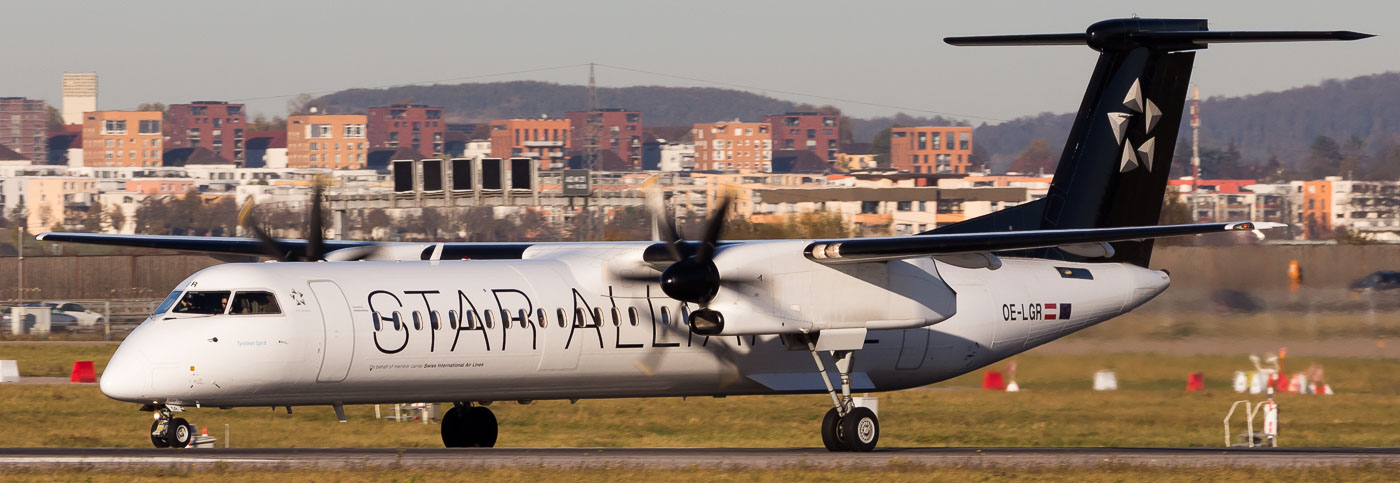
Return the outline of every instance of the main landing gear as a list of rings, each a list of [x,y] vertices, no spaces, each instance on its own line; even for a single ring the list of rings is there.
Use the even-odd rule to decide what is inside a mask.
[[[824,446],[831,451],[843,451],[870,452],[876,447],[879,436],[879,422],[876,414],[868,408],[855,406],[851,393],[851,372],[854,350],[831,351],[837,369],[840,374],[840,393],[833,387],[819,354],[810,338],[807,343],[823,382],[832,398],[834,407],[826,413],[822,420],[821,435]]]
[[[190,445],[195,437],[195,426],[187,422],[184,418],[172,417],[172,409],[166,405],[155,410],[155,418],[150,429],[150,436],[152,444],[157,448],[184,448]]]
[[[468,403],[458,402],[444,414],[441,423],[441,434],[444,445],[449,448],[466,447],[493,447],[496,443],[498,432],[497,421],[492,411],[484,406],[473,406]]]

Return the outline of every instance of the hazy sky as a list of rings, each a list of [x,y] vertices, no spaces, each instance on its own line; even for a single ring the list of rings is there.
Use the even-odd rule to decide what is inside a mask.
[[[95,71],[100,75],[99,109],[130,109],[143,102],[181,103],[196,100],[241,100],[255,113],[283,114],[287,98],[297,94],[453,79],[442,83],[527,80],[585,84],[589,62],[665,74],[675,77],[599,67],[599,85],[720,86],[700,80],[750,87],[752,91],[794,101],[836,105],[855,116],[943,113],[989,123],[1045,111],[1064,112],[1075,110],[1097,53],[1085,47],[954,48],[941,42],[944,36],[1081,31],[1096,20],[1128,16],[1210,18],[1212,29],[1346,29],[1381,35],[1351,43],[1218,45],[1198,55],[1193,78],[1205,96],[1251,94],[1400,69],[1399,3],[1384,1],[1200,1],[1188,0],[1057,2],[814,0],[791,2],[709,0],[704,2],[630,1],[266,1],[189,2],[177,1],[70,2],[37,1],[5,2],[0,41],[5,66],[0,77],[0,96],[38,97],[59,105],[61,73]],[[560,66],[573,67],[505,75],[491,75]]]

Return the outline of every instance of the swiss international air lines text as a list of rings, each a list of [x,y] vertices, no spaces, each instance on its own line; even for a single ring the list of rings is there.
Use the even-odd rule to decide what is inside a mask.
[[[1002,304],[1002,313],[1004,321],[1058,320],[1065,320],[1071,317],[1071,303],[1024,303],[1022,304]]]

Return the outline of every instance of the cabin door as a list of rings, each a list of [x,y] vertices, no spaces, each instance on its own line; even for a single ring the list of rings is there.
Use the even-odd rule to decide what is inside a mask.
[[[323,357],[317,378],[317,382],[341,382],[347,377],[352,359],[354,346],[354,337],[352,317],[346,298],[338,285],[330,281],[312,281],[309,286],[315,297],[321,314],[324,334]]]

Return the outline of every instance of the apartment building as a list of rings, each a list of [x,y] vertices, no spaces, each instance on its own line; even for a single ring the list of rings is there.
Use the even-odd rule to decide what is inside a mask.
[[[584,149],[588,147],[589,139],[597,137],[597,149],[611,151],[630,165],[632,170],[641,169],[643,153],[643,125],[641,112],[618,108],[607,108],[590,111],[580,111],[568,112],[566,116],[574,130],[575,149]],[[598,133],[589,133],[590,121],[596,122]]]
[[[162,125],[163,113],[159,111],[93,111],[84,114],[82,132],[83,154],[82,165],[104,167],[124,166],[129,167],[153,167],[162,165],[164,146]]]
[[[764,121],[772,125],[774,150],[804,150],[814,152],[827,161],[837,161],[839,150],[839,116],[812,112],[790,112],[785,114],[764,116]]]
[[[48,231],[57,225],[67,229],[79,228],[88,210],[93,208],[98,193],[97,180],[87,177],[61,176],[39,176],[8,176],[0,187],[0,198],[4,201],[7,216],[15,207],[23,206],[27,215],[25,219],[26,229],[32,232]]]
[[[491,157],[501,158],[526,157],[538,160],[538,169],[542,171],[558,170],[566,168],[566,151],[575,145],[571,142],[573,123],[567,119],[514,119],[490,122]]]
[[[65,124],[80,124],[84,122],[84,113],[97,111],[98,73],[63,73],[62,78],[62,103],[61,112]]]
[[[1329,239],[1336,228],[1343,227],[1351,231],[1370,234],[1385,239],[1400,239],[1400,182],[1386,181],[1364,181],[1344,180],[1339,177],[1328,177],[1322,180],[1302,182],[1300,218],[1299,222],[1303,225],[1305,237],[1309,239]]]
[[[443,108],[412,104],[394,104],[386,107],[374,107],[369,109],[368,120],[368,140],[371,148],[406,148],[419,153],[422,158],[429,158],[445,153],[447,125],[443,119]]]
[[[243,104],[230,104],[218,101],[197,101],[189,104],[176,104],[169,107],[169,121],[166,131],[168,135],[167,149],[196,148],[206,148],[222,158],[241,164],[246,160],[245,130],[246,112]]]
[[[0,144],[18,153],[36,164],[47,164],[47,117],[45,101],[14,97],[0,97]]]
[[[970,159],[972,152],[972,127],[898,127],[891,130],[890,145],[890,164],[892,168],[916,174],[965,174],[971,164]]]
[[[692,130],[695,153],[695,169],[699,171],[735,171],[743,173],[759,172],[764,173],[772,173],[772,140],[771,125],[766,122],[748,123],[738,122],[696,123]]]
[[[365,115],[337,115],[312,114],[291,116],[287,120],[286,145],[287,168],[297,168],[362,169],[367,163],[368,144]]]

